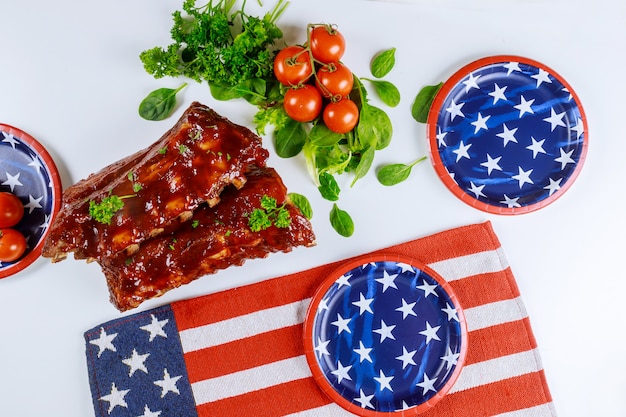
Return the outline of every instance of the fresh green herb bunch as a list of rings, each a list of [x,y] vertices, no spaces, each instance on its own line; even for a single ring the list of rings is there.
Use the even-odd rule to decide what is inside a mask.
[[[196,0],[185,0],[182,7],[183,11],[178,10],[173,13],[173,24],[171,35],[174,42],[165,48],[157,47],[143,51],[139,56],[146,70],[156,78],[185,76],[198,82],[207,81],[212,87],[229,89],[240,85],[244,90],[252,91],[252,86],[271,77],[273,67],[273,53],[267,48],[284,35],[275,23],[288,4],[285,0],[279,0],[273,10],[267,13],[261,18],[247,15],[244,11],[245,4],[238,10],[232,10],[237,0],[228,0],[210,1],[205,6],[195,7]]]

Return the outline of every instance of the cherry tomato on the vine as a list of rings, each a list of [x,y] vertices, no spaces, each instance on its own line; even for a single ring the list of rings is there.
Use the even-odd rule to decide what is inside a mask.
[[[26,241],[24,236],[19,231],[9,228],[4,229],[0,229],[0,262],[12,262],[20,258],[24,253],[26,249]]]
[[[307,84],[302,87],[289,89],[285,94],[284,99],[284,108],[289,117],[300,122],[309,122],[315,119],[320,114],[322,107],[322,97],[319,91],[314,85]]]
[[[359,119],[359,111],[357,106],[351,99],[345,98],[335,102],[328,103],[324,109],[323,116],[323,120],[327,128],[337,133],[346,133],[352,130],[356,125]]]
[[[276,55],[274,62],[274,73],[279,82],[287,86],[295,86],[307,80],[312,75],[313,71],[309,51],[302,47],[297,45],[293,45],[285,48]]]
[[[313,57],[317,60],[324,63],[337,62],[341,59],[345,51],[345,40],[342,34],[330,25],[322,25],[320,26],[315,26],[310,33],[310,47]]]
[[[337,62],[326,65],[322,67],[317,71],[316,78],[316,84],[324,97],[331,98],[338,98],[345,97],[352,91],[354,80],[353,75],[350,69],[342,63]]]
[[[0,192],[0,228],[9,228],[17,225],[22,218],[24,213],[24,207],[18,197],[11,193],[7,192]]]

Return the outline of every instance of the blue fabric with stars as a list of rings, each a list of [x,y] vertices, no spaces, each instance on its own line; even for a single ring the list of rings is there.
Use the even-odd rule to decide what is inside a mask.
[[[328,382],[342,397],[362,408],[384,412],[395,412],[425,403],[440,391],[448,382],[456,368],[461,348],[463,334],[457,308],[447,292],[432,276],[413,266],[393,261],[379,261],[365,264],[346,272],[326,291],[317,308],[312,336],[318,364]]]
[[[197,417],[194,399],[188,379],[182,350],[173,313],[169,305],[112,321],[85,332],[87,364],[96,417],[114,416],[151,417],[164,416]]]
[[[478,201],[497,207],[512,209],[529,206],[541,202],[559,191],[582,163],[583,145],[585,139],[584,120],[579,103],[557,75],[529,63],[519,62],[502,62],[483,66],[468,74],[453,86],[440,107],[437,120],[437,144],[436,149],[445,167],[461,190]]]

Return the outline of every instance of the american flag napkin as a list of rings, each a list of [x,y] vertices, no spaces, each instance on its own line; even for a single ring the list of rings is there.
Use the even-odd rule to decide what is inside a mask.
[[[88,372],[96,416],[167,417],[173,416],[198,417],[244,416],[337,417],[353,415],[336,404],[318,388],[306,360],[303,342],[303,324],[310,301],[321,282],[346,260],[218,293],[173,303],[102,324],[85,333]],[[468,331],[468,348],[464,366],[457,381],[448,394],[422,417],[541,417],[556,416],[529,320],[512,272],[490,222],[453,229],[372,253],[409,256],[429,266],[449,282],[464,310]]]

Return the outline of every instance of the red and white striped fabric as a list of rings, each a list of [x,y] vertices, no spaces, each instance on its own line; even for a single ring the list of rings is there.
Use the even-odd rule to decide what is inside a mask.
[[[182,348],[188,378],[198,417],[243,416],[337,417],[353,415],[332,402],[318,387],[307,364],[302,341],[303,324],[308,306],[317,288],[327,275],[344,262],[337,262],[309,270],[206,296],[171,304]],[[490,222],[450,230],[375,252],[408,256],[427,264],[450,283],[464,311],[468,328],[469,343],[465,364],[457,381],[445,398],[422,415],[426,417],[555,417],[555,413],[528,317],[512,272]]]

